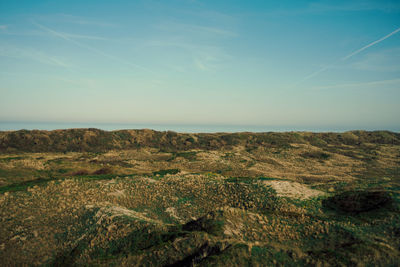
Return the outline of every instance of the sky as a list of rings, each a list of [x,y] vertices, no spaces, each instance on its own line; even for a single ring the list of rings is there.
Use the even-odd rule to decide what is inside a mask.
[[[189,0],[97,1],[0,0],[0,122],[49,122],[223,125],[291,127],[343,129],[378,129],[400,131],[400,1],[295,1]]]

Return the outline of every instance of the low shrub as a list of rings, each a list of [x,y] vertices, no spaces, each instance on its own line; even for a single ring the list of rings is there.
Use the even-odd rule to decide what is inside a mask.
[[[110,174],[112,173],[112,169],[108,167],[103,167],[105,168],[102,168],[93,172],[93,175],[99,175],[106,174]]]
[[[347,213],[355,213],[366,212],[379,209],[387,206],[393,202],[393,199],[389,193],[385,191],[347,191],[323,200],[323,205],[328,208]]]
[[[307,158],[323,160],[326,160],[330,158],[330,155],[324,152],[320,151],[309,151],[311,152],[306,152],[300,155],[303,156],[301,157]]]

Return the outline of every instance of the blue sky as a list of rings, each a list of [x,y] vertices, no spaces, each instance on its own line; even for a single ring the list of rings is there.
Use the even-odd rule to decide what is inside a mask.
[[[166,124],[266,125],[288,127],[293,126],[359,129],[386,129],[400,131],[400,1],[211,1],[189,0],[149,1],[38,1],[12,1],[0,0],[0,121],[15,121]]]

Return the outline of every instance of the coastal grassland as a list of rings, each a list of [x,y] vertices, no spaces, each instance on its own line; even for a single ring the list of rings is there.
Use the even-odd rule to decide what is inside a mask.
[[[145,130],[107,132],[89,129],[83,130],[46,132],[24,131],[0,134],[0,261],[3,266],[14,265],[188,266],[210,266],[336,265],[343,266],[360,265],[395,266],[400,264],[400,145],[397,134],[385,132],[350,132],[338,134],[289,133],[185,134]]]
[[[281,181],[280,179],[228,178],[220,176],[186,174],[160,177],[144,176],[135,176],[110,179],[93,179],[71,178],[49,182],[42,186],[28,187],[26,191],[8,192],[2,194],[0,202],[1,220],[1,244],[0,257],[5,264],[18,259],[19,263],[49,264],[130,265],[136,263],[146,264],[151,262],[155,265],[182,264],[216,265],[225,263],[236,267],[244,263],[251,265],[296,264],[331,264],[348,265],[370,263],[382,265],[399,263],[399,195],[398,188],[370,189],[371,194],[363,197],[358,190],[323,194],[318,197],[302,199],[287,197],[278,197],[272,187],[265,185],[264,181]],[[352,199],[352,206],[343,206],[340,201]],[[373,196],[375,201],[366,201]]]
[[[391,179],[395,181],[400,179],[399,165],[400,145],[394,144],[361,143],[361,145],[333,144],[322,145],[313,139],[309,142],[293,143],[289,145],[282,145],[269,139],[271,144],[251,145],[253,141],[249,140],[250,145],[240,145],[215,149],[195,149],[180,151],[179,150],[168,152],[162,149],[149,147],[130,149],[111,150],[102,152],[36,152],[0,153],[0,187],[40,179],[58,179],[74,176],[103,175],[107,174],[117,176],[138,174],[143,175],[162,174],[167,170],[174,170],[173,173],[215,173],[232,177],[273,177],[292,180],[311,185],[330,186],[335,188],[337,184],[353,183],[358,180],[363,184],[365,179]]]

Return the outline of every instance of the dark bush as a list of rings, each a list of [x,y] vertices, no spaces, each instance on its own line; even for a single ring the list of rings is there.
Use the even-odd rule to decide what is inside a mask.
[[[387,206],[393,202],[393,200],[389,193],[385,191],[347,191],[342,193],[326,199],[323,201],[323,205],[328,208],[347,213],[355,213],[366,212],[379,209]]]
[[[327,160],[330,156],[330,155],[324,152],[318,151],[309,151],[311,152],[306,152],[300,155],[303,156],[301,157],[307,158],[323,160]]]
[[[108,167],[103,167],[105,168],[102,168],[92,173],[95,175],[110,174],[112,173],[112,169]]]
[[[89,175],[89,171],[85,170],[80,170],[70,173],[71,176],[78,176],[85,175]]]

